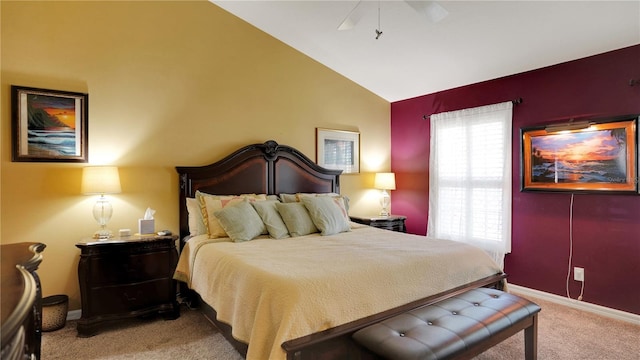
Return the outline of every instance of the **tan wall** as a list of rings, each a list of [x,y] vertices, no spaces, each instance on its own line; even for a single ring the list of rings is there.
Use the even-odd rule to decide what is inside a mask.
[[[76,271],[79,251],[73,244],[98,228],[91,214],[95,197],[80,195],[81,168],[86,164],[11,162],[10,109],[10,85],[15,85],[89,93],[89,164],[112,164],[120,167],[123,193],[111,196],[115,211],[109,229],[136,228],[137,220],[148,206],[156,209],[156,229],[178,230],[176,165],[201,165],[209,163],[246,144],[263,142],[270,139],[298,148],[311,158],[315,158],[315,127],[360,131],[361,135],[361,174],[342,176],[342,192],[352,198],[352,214],[375,214],[379,209],[374,191],[370,189],[373,171],[388,171],[390,164],[390,106],[388,102],[206,1],[184,2],[23,2],[1,1],[1,116],[2,122],[1,243],[36,241],[48,244],[40,273],[44,296],[63,293],[70,295],[70,310],[80,306]]]

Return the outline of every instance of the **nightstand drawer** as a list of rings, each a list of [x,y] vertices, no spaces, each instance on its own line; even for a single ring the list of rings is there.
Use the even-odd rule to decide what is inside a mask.
[[[91,304],[88,317],[98,313],[115,313],[135,311],[147,308],[161,302],[171,303],[171,296],[173,291],[172,282],[165,279],[158,279],[142,283],[114,286],[109,286],[93,288],[89,289],[89,294],[94,301]]]
[[[354,216],[350,216],[350,219],[354,222],[382,229],[400,232],[406,232],[406,228],[405,224],[406,216],[396,215],[390,215],[385,217],[370,217]]]
[[[89,281],[94,286],[99,286],[125,284],[144,281],[162,277],[171,277],[170,268],[166,265],[171,262],[171,252],[165,251],[142,254],[135,254],[129,255],[124,253],[120,254],[113,254],[109,256],[95,256],[90,258],[88,262]]]
[[[379,228],[388,230],[401,232],[405,232],[404,223],[405,222],[397,221],[386,220],[384,221],[376,221],[372,226]]]

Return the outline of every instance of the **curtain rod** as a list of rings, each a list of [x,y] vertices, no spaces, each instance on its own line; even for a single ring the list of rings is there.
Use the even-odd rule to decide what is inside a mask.
[[[511,101],[514,105],[518,105],[522,103],[523,103],[523,99],[520,97],[517,98]],[[428,115],[424,114],[422,118],[423,120],[427,120],[431,118],[429,117],[432,115]]]

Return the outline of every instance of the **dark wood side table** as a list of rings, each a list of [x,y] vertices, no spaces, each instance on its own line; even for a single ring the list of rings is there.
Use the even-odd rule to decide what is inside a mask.
[[[101,326],[111,321],[140,316],[158,312],[167,319],[179,318],[179,307],[176,300],[176,283],[173,276],[178,260],[178,254],[175,244],[178,236],[134,235],[132,236],[102,240],[86,239],[76,245],[81,250],[78,273],[81,296],[82,313],[77,325],[78,336],[91,336],[96,334]]]
[[[378,228],[400,232],[406,232],[406,228],[405,224],[406,216],[396,215],[390,215],[385,217],[379,216],[368,217],[358,216],[350,216],[350,219],[354,222],[371,226]]]
[[[1,309],[0,313],[1,323],[0,327],[2,360],[40,359],[41,351],[42,321],[42,296],[40,280],[36,272],[43,258],[42,253],[47,245],[40,243],[13,243],[0,246],[1,260],[1,280],[0,299]]]

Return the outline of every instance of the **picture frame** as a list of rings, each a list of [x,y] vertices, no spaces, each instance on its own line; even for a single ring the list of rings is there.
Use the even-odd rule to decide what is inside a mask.
[[[88,162],[88,94],[84,93],[36,88],[11,85],[12,119],[12,162]]]
[[[342,170],[344,174],[360,173],[360,132],[316,128],[316,161],[318,165],[329,169]]]
[[[521,129],[521,191],[590,192],[636,194],[640,191],[638,184],[638,127],[639,115],[626,115],[597,120],[584,121]]]

